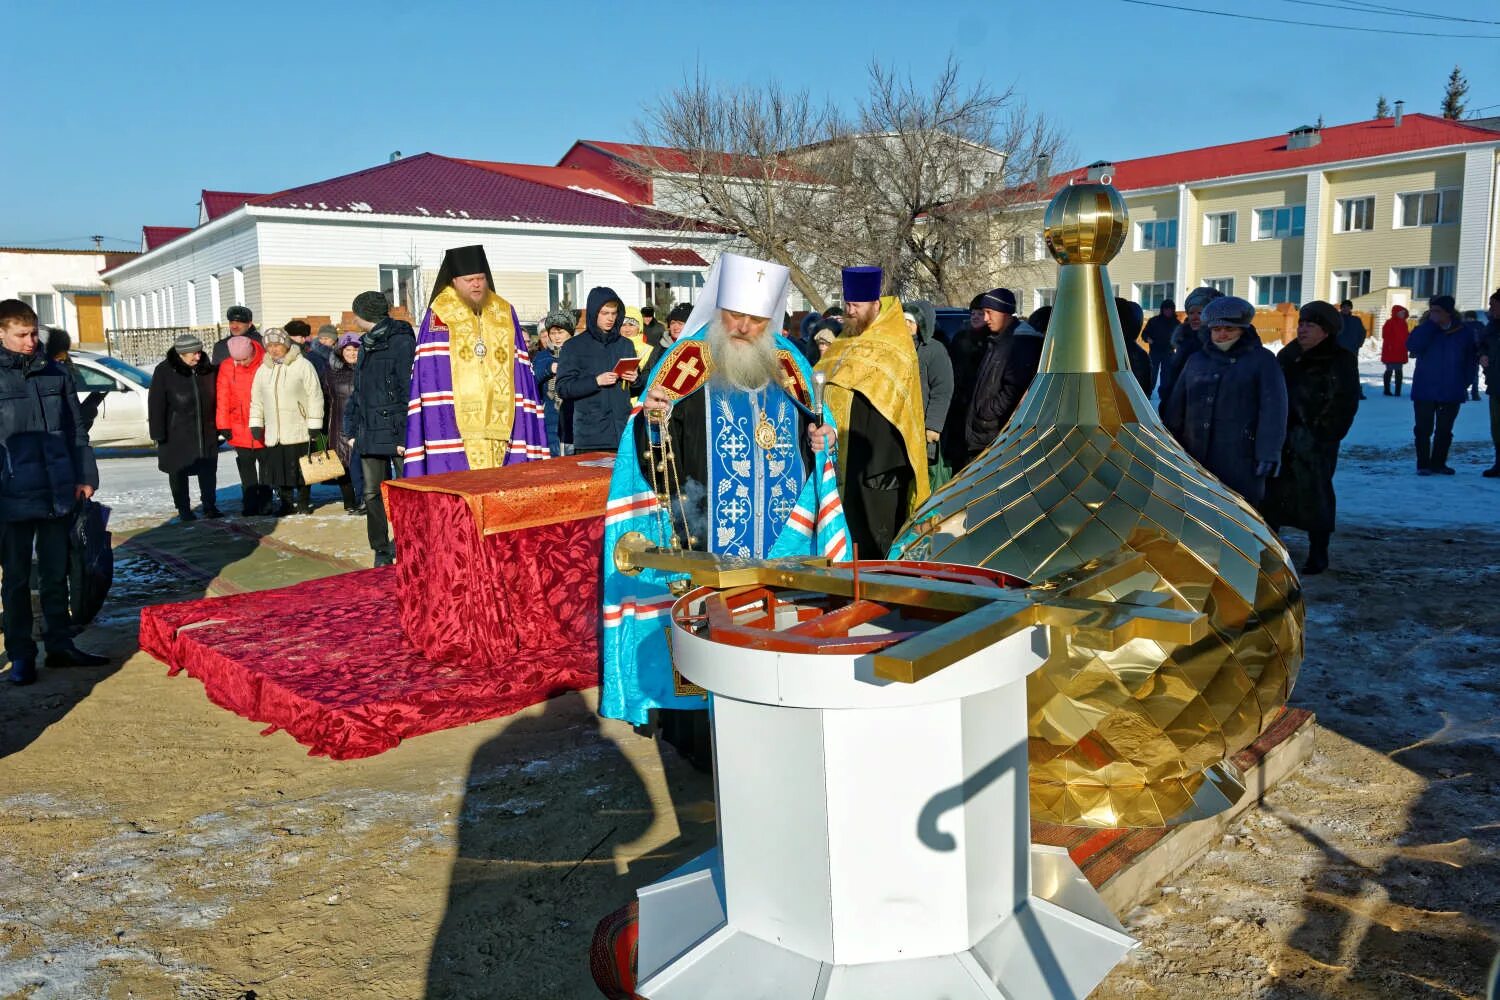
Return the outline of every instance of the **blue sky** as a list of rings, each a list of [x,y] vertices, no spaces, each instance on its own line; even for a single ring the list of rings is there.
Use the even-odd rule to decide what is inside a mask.
[[[392,150],[541,163],[554,163],[575,138],[632,139],[643,107],[700,65],[715,79],[738,84],[770,77],[847,104],[861,94],[872,55],[924,79],[953,52],[972,76],[1017,92],[1066,127],[1079,162],[1133,157],[1272,134],[1324,116],[1328,125],[1371,117],[1377,94],[1406,99],[1408,111],[1437,112],[1447,72],[1458,62],[1471,82],[1469,104],[1500,115],[1500,4],[1427,0],[1433,13],[1495,20],[1492,25],[1353,13],[1363,0],[1164,0],[1178,5],[1382,29],[1374,34],[1259,23],[1101,0],[1053,4],[1004,0],[920,4],[890,0],[741,4],[405,2],[121,3],[4,0],[7,37],[33,44],[30,74],[9,63],[0,99],[9,139],[0,178],[0,244],[84,245],[94,232],[136,243],[141,225],[192,225],[200,188],[270,192],[382,163]],[[1419,0],[1381,0],[1384,7],[1416,9]],[[1413,37],[1417,30],[1453,34],[1453,38]]]

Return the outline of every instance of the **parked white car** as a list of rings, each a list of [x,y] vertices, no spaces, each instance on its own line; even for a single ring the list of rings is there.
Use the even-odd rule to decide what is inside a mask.
[[[74,350],[68,354],[77,371],[80,403],[92,392],[104,392],[90,435],[91,445],[121,447],[148,446],[153,443],[150,437],[147,400],[151,377],[149,373],[108,355]]]

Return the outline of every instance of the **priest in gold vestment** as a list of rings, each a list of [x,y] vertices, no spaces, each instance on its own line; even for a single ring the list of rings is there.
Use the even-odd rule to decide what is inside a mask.
[[[521,328],[514,308],[496,292],[483,247],[475,245],[448,250],[433,286],[433,295],[418,332],[408,411],[403,475],[409,477],[434,473],[487,468],[548,457],[542,407]]]

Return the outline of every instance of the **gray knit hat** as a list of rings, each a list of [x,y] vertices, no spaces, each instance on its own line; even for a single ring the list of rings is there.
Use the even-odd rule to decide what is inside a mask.
[[[560,328],[572,332],[576,324],[571,311],[566,309],[558,308],[549,312],[544,318],[541,325],[543,331],[555,328]]]
[[[320,341],[336,342],[340,335],[337,327],[330,323],[321,324],[317,332],[317,339]]]
[[[391,308],[389,300],[382,292],[373,290],[360,293],[353,301],[351,309],[359,318],[368,322],[376,323],[388,317]]]
[[[281,327],[272,327],[262,332],[262,339],[265,346],[269,346],[276,343],[291,345],[291,339],[287,332]]]
[[[174,351],[180,355],[184,353],[195,352],[201,352],[203,348],[202,340],[194,334],[184,332],[176,335],[172,346]]]
[[[1220,327],[1237,327],[1247,329],[1252,329],[1256,309],[1249,301],[1233,296],[1221,296],[1212,300],[1203,310],[1201,317],[1202,326],[1207,328]]]

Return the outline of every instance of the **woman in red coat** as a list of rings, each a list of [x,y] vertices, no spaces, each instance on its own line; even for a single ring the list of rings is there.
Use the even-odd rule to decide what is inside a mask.
[[[1409,330],[1407,309],[1399,305],[1393,307],[1391,316],[1382,326],[1381,360],[1386,364],[1383,378],[1385,395],[1392,396],[1392,378],[1395,383],[1394,395],[1400,398],[1404,373],[1404,364],[1408,361],[1407,340]]]
[[[266,446],[252,437],[249,427],[252,383],[264,357],[264,349],[261,343],[244,336],[233,336],[228,341],[229,360],[219,366],[216,389],[218,430],[236,450],[236,463],[241,483],[243,515],[250,516],[261,514],[269,505],[272,491],[259,480],[259,453]]]

